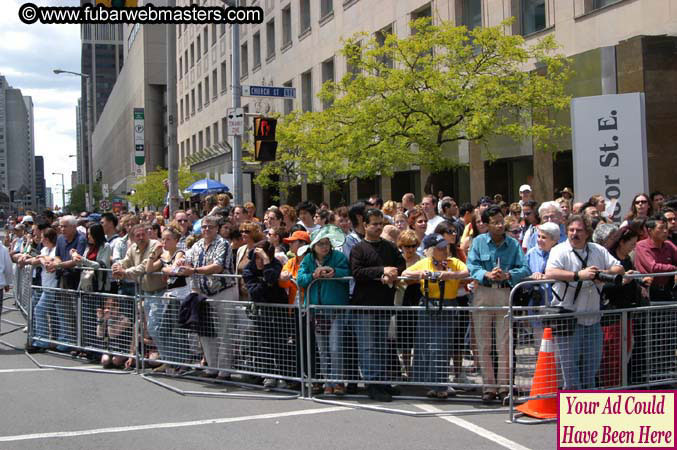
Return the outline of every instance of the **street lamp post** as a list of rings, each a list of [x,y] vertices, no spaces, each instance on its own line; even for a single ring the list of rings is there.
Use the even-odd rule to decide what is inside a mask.
[[[240,37],[239,24],[234,23],[229,26],[231,26],[232,62],[231,67],[232,89],[232,108],[239,108],[241,105],[240,64]],[[230,136],[231,140],[233,178],[235,194],[235,204],[241,205],[244,203],[243,194],[242,161],[242,157],[241,136]],[[236,7],[239,0],[220,0],[228,7]]]
[[[78,76],[86,80],[87,103],[88,115],[87,121],[88,135],[88,162],[87,166],[88,190],[88,199],[86,207],[88,211],[94,211],[93,179],[93,150],[92,145],[93,125],[94,121],[93,116],[93,108],[94,104],[93,99],[93,92],[91,78],[89,74],[86,74],[58,69],[54,69],[53,72],[58,75],[63,73]]]
[[[65,191],[64,178],[64,174],[62,173],[53,172],[52,175],[60,175],[61,177],[62,198],[62,211],[66,210],[65,209]]]

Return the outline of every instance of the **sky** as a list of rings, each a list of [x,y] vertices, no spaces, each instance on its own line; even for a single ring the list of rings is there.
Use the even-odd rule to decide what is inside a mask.
[[[71,171],[76,170],[76,158],[67,157],[76,153],[76,107],[80,92],[80,77],[65,74],[55,75],[52,71],[57,68],[80,73],[80,31],[78,25],[45,25],[41,24],[25,25],[18,19],[18,10],[20,5],[29,1],[39,6],[78,6],[79,0],[0,0],[0,74],[5,76],[10,86],[21,90],[24,96],[31,96],[34,104],[35,134],[35,154],[45,158],[45,179],[48,187],[52,188],[55,204],[61,205],[61,175],[51,175],[56,172],[63,173],[67,192],[70,188]]]

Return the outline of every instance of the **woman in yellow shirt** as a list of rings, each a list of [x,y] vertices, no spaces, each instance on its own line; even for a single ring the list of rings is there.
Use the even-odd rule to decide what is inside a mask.
[[[454,306],[460,281],[469,275],[465,264],[458,259],[449,256],[448,244],[442,235],[434,233],[425,237],[423,241],[425,257],[404,271],[402,276],[421,280],[421,289],[422,295],[420,305],[427,308],[419,312],[414,349],[414,379],[419,382],[435,383],[426,394],[430,397],[444,399],[449,395],[455,395],[453,388],[449,386],[450,346],[449,340],[459,311],[443,308],[445,306]]]

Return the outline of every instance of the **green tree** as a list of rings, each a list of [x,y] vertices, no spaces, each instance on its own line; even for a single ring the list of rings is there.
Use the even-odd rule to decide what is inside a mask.
[[[69,192],[70,199],[67,208],[71,214],[76,214],[80,212],[87,211],[86,206],[86,194],[88,191],[88,186],[85,184],[76,184]],[[95,210],[97,210],[99,202],[103,197],[100,181],[93,184],[93,192],[95,199]]]
[[[434,171],[459,165],[449,152],[460,140],[484,142],[495,136],[506,136],[517,141],[532,138],[537,149],[545,150],[554,148],[554,142],[570,130],[553,119],[568,108],[570,98],[564,91],[570,75],[568,60],[556,52],[557,46],[551,35],[532,45],[526,45],[522,36],[504,34],[505,25],[468,30],[448,22],[433,25],[425,18],[410,23],[414,32],[406,38],[388,34],[382,44],[362,33],[346,40],[342,50],[352,70],[338,82],[326,82],[319,94],[320,99],[331,106],[319,112],[295,112],[284,117],[278,122],[277,137],[279,144],[276,161],[264,165],[254,181],[263,187],[277,187],[283,192],[305,179],[335,187],[338,181],[357,177],[390,176],[397,171],[416,164]],[[534,62],[537,70],[524,70]]]
[[[167,192],[164,187],[163,180],[168,178],[168,170],[159,167],[154,171],[150,172],[145,176],[138,179],[137,183],[133,185],[134,194],[127,197],[129,201],[140,207],[154,207],[158,208],[162,207],[165,203]],[[190,172],[189,168],[184,166],[179,169],[179,194],[187,199],[190,196],[182,191],[196,181],[204,177],[201,173]]]

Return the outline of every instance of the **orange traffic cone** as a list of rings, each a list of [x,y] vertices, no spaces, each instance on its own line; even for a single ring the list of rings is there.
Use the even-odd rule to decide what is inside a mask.
[[[533,397],[557,393],[557,375],[554,352],[554,346],[551,328],[546,328],[544,332],[531,388],[530,397]],[[545,419],[557,418],[557,397],[551,398],[533,399],[517,407],[517,410],[525,414],[536,418]]]

